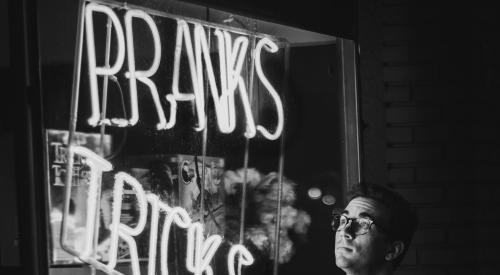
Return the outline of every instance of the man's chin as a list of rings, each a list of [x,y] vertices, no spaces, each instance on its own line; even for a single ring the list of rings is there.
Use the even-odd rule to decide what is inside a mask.
[[[355,258],[354,251],[352,248],[346,247],[338,247],[336,248],[335,249],[335,258],[337,266],[342,268],[344,266],[348,266],[352,263],[354,258]]]
[[[344,269],[350,267],[352,264],[352,260],[344,255],[337,255],[336,253],[335,260],[336,266],[342,269]]]

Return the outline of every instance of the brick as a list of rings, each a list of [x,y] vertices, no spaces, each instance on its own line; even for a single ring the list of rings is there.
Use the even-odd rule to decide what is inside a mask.
[[[475,171],[475,178],[479,181],[496,181],[500,180],[500,171],[497,166],[489,165],[490,166],[485,165],[477,167],[474,167]]]
[[[416,167],[416,182],[425,183],[437,183],[450,182],[454,183],[459,182],[467,182],[476,181],[474,174],[474,170],[470,163],[464,162],[456,162],[444,161],[440,163],[433,163],[433,165],[428,167]]]
[[[423,275],[421,274],[430,275],[443,275],[447,274],[444,270],[438,269],[434,267],[423,267],[413,268],[409,269],[404,267],[401,267],[396,270],[394,274],[397,275]]]
[[[488,185],[484,184],[481,185],[477,183],[475,185],[475,200],[481,203],[481,205],[485,205],[485,206],[489,204],[491,205],[495,204],[498,205],[498,199],[500,196],[500,186],[496,184],[492,184]],[[469,191],[470,190],[470,186],[468,186]]]
[[[481,211],[473,211],[473,213],[466,213],[477,223],[481,223],[494,224],[498,226],[500,226],[500,215],[497,215],[498,211],[498,203],[496,203],[496,205],[491,206],[481,207]],[[480,208],[479,206],[478,209]],[[458,216],[457,219],[459,218]]]
[[[382,30],[383,38],[383,43],[386,45],[404,45],[408,44],[413,45],[424,45],[424,43],[431,43],[428,41],[432,41],[434,45],[436,42],[442,40],[443,31],[439,28],[436,28],[435,24],[428,22],[418,21],[418,28],[411,25],[391,26],[383,26]]]
[[[468,182],[475,181],[474,176],[474,171],[471,167],[469,163],[465,162],[456,162],[452,163],[449,163],[445,166],[443,172],[444,170],[445,179],[446,181],[454,183],[459,182]]]
[[[417,43],[411,43],[411,44],[408,48],[408,58],[410,63],[414,63],[418,64],[425,63],[430,63],[435,62],[436,59],[438,59],[441,53],[439,49],[435,47],[435,45],[434,44],[428,45],[429,44],[420,45]]]
[[[482,92],[476,96],[472,97],[470,95],[471,91],[475,90],[477,87],[471,87],[475,84],[469,84],[465,83],[455,82],[456,83],[451,83],[447,85],[446,91],[445,93],[448,98],[446,101],[450,104],[459,104],[463,102],[471,103],[475,101],[485,100],[487,93]],[[470,106],[465,110],[471,110]]]
[[[387,128],[386,129],[386,133],[387,141],[391,143],[408,143],[412,142],[412,128],[404,127],[389,127]]]
[[[437,244],[441,244],[445,242],[446,241],[445,234],[445,230],[442,228],[426,228],[424,229],[418,229],[415,233],[412,240],[412,245],[420,245]]]
[[[441,61],[443,55],[447,54],[447,49],[437,43],[439,39],[440,41],[441,30],[435,28],[435,25],[428,23],[422,22],[418,22],[418,28],[413,28],[415,40],[411,41],[410,45],[421,51],[424,50],[423,53],[424,55],[429,47],[433,47],[441,50],[440,54],[441,58],[436,58],[435,62],[436,61]]]
[[[479,53],[473,53],[473,48],[467,50],[472,54],[468,55],[464,55],[458,52],[449,52],[447,57],[441,59],[441,64],[439,71],[440,79],[443,81],[453,83],[460,85],[458,88],[463,91],[477,89],[477,82],[481,80],[483,73],[479,70],[473,69],[484,65],[478,60],[473,59],[476,58],[480,58]],[[455,51],[459,51],[456,47]],[[467,64],[467,67],[462,65]],[[458,91],[454,90],[455,94]],[[442,61],[446,60],[446,62]]]
[[[500,195],[500,187],[496,184],[483,184],[470,182],[463,185],[458,185],[447,189],[446,194],[446,202],[455,203],[467,204],[479,202],[484,206],[494,205],[498,203],[498,199]]]
[[[436,125],[423,127],[415,127],[414,130],[414,139],[416,143],[436,142],[440,142],[445,141],[448,139],[448,129],[446,125],[440,124]]]
[[[434,182],[441,181],[445,179],[445,174],[444,176],[443,168],[439,167],[417,167],[416,170],[416,181],[419,182]]]
[[[463,125],[460,133],[465,140],[469,140],[475,142],[490,142],[500,140],[500,128],[496,127],[481,125]]]
[[[498,241],[497,243],[493,243],[489,242],[487,245],[485,244],[476,247],[476,256],[475,260],[483,264],[489,263],[498,265],[499,256],[498,253]]]
[[[487,243],[492,244],[496,243],[498,245],[500,242],[500,236],[498,233],[498,227],[494,227],[492,226],[488,227],[484,226],[478,226],[472,223],[470,227],[454,227],[449,229],[447,241],[453,245],[474,244]]]
[[[10,41],[9,14],[8,10],[9,5],[7,1],[2,1],[0,4],[0,36],[2,37],[2,41],[0,44],[0,68],[7,68],[11,65],[11,58],[9,53],[10,51]]]
[[[383,23],[394,24],[400,24],[407,23],[408,21],[408,7],[406,6],[399,5],[397,6],[387,6],[377,9],[377,16],[381,19]]]
[[[433,203],[438,202],[442,200],[443,192],[441,188],[436,188],[433,187],[429,188],[397,188],[398,193],[402,195],[405,198],[411,203]]]
[[[461,226],[468,225],[472,223],[480,223],[484,222],[490,224],[500,224],[500,215],[492,215],[492,212],[496,208],[492,208],[492,211],[480,211],[470,206],[470,203],[450,207],[423,207],[416,210],[419,218],[419,225],[422,226],[432,224],[453,224],[453,226]]]
[[[458,275],[470,275],[472,274],[476,275],[480,273],[477,273],[477,268],[473,266],[463,266],[463,264],[459,266],[448,265],[448,270],[449,274]],[[491,273],[487,273],[490,274],[495,274],[495,272]]]
[[[391,107],[386,109],[386,121],[389,123],[409,123],[418,122],[433,121],[437,121],[441,120],[441,112],[439,108],[434,107],[430,106],[422,107],[411,106],[409,107]]]
[[[497,108],[485,103],[471,101],[467,103],[449,102],[443,105],[443,115],[445,120],[449,122],[456,123],[460,123],[471,124],[480,122],[485,124],[488,123],[496,124],[499,120],[500,116]]]
[[[419,221],[419,225],[421,225],[429,223],[447,223],[451,221],[451,214],[450,216],[451,210],[448,208],[438,207],[434,207],[432,208],[422,208],[417,210],[418,217]]]
[[[465,185],[460,185],[462,186],[455,186],[448,188],[447,187],[445,198],[447,202],[455,203],[459,203],[470,202],[470,201],[475,199],[475,197],[470,195],[474,195],[474,191],[471,187],[469,184],[469,186]]]
[[[412,99],[418,101],[431,101],[435,102],[443,97],[443,91],[440,87],[432,85],[415,85],[412,89]]]
[[[383,27],[382,31],[383,35],[383,42],[386,44],[405,44],[412,40],[415,40],[415,33],[411,28],[404,26],[385,26],[387,27]]]
[[[491,143],[493,144],[476,144],[475,153],[475,159],[479,161],[498,161],[498,157],[500,154],[500,152],[497,144]]]
[[[475,113],[472,117],[478,121],[484,122],[488,121],[495,122],[499,122],[500,110],[498,107],[497,102],[490,102],[478,101],[480,102],[476,102],[471,107],[470,103],[466,108],[465,110],[474,110]],[[489,100],[491,101],[491,97]],[[484,99],[487,100],[489,99]],[[497,125],[499,124],[494,124]]]
[[[412,248],[410,248],[405,255],[403,261],[402,259],[401,265],[416,265],[417,263],[417,254],[416,249]]]
[[[478,260],[479,265],[467,266],[449,266],[448,269],[448,274],[459,275],[472,275],[470,274],[479,275],[487,275],[498,274],[498,261],[493,263],[482,262]]]
[[[408,62],[409,58],[408,47],[406,46],[387,46],[382,48],[382,61],[385,62]]]
[[[498,271],[498,264],[496,263],[493,265],[488,266],[487,264],[482,264],[479,266],[475,268],[474,272],[468,274],[486,275],[496,274]]]
[[[414,168],[392,168],[390,169],[389,170],[389,181],[392,183],[409,183],[414,181]]]
[[[454,245],[461,244],[474,243],[476,242],[476,238],[475,227],[459,228],[454,227],[456,228],[450,228],[448,233],[447,242]]]
[[[441,148],[436,146],[430,147],[403,148],[388,148],[386,155],[387,162],[392,163],[399,163],[418,162],[434,160],[439,160],[443,158],[443,156]]]
[[[410,100],[410,90],[408,86],[390,86],[385,88],[385,101],[388,102],[397,102],[406,101]]]
[[[469,163],[474,161],[475,159],[475,144],[470,143],[466,144],[462,143],[451,143],[445,145],[445,151],[444,149],[445,158],[446,160],[467,162]]]
[[[483,61],[485,65],[500,65],[500,51],[498,51],[498,48],[500,48],[500,45],[496,42],[492,42],[483,44],[484,45],[483,56],[484,56]]]
[[[471,254],[470,248],[461,249],[441,248],[424,248],[419,251],[419,263],[429,265],[449,265],[458,263],[465,264],[472,264],[476,261],[475,257],[470,257],[470,252]],[[468,249],[469,251],[464,251]]]
[[[411,14],[413,17],[414,22],[415,22],[419,24],[427,23],[424,25],[429,26],[434,26],[436,21],[442,18],[442,14],[440,9],[434,8],[429,8],[429,4],[434,2],[430,1],[428,3],[424,3],[427,1],[419,1],[417,2],[412,4],[411,9]]]
[[[397,5],[406,4],[410,1],[408,0],[381,0],[380,3],[384,6]]]
[[[481,144],[469,142],[467,143],[457,143],[447,144],[445,148],[445,153],[446,159],[457,161],[466,161],[470,162],[474,161],[493,162],[497,162],[500,151],[496,143],[489,143]]]
[[[474,167],[475,171],[475,179],[479,181],[496,181],[500,180],[500,170],[498,169],[498,165],[480,165],[482,166],[476,165],[478,166]]]
[[[383,68],[384,76],[384,81],[408,81],[429,80],[433,80],[433,81],[438,79],[438,71],[436,66],[430,65],[420,65],[418,66],[387,66]]]
[[[500,85],[500,80],[497,76],[499,75],[500,71],[500,66],[488,66],[485,74],[486,76],[486,81],[487,87],[494,88],[498,88]]]

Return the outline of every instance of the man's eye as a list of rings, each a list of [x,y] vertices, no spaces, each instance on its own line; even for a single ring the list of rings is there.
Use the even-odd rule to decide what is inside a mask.
[[[358,219],[358,223],[361,227],[366,228],[370,226],[371,222],[371,220],[367,219]]]

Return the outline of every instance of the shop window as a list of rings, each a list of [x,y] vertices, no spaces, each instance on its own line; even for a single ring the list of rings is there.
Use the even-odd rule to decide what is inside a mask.
[[[270,274],[277,270],[284,274],[302,274],[314,265],[330,275],[334,269],[333,250],[333,234],[329,225],[331,209],[341,203],[347,185],[357,182],[357,154],[355,82],[352,42],[345,40],[191,4],[139,1],[125,3],[110,1],[82,1],[80,6],[69,1],[47,1],[39,7],[46,166],[48,248],[51,274],[64,274],[92,269],[112,274]],[[55,8],[66,10],[63,17],[52,18],[49,11]]]

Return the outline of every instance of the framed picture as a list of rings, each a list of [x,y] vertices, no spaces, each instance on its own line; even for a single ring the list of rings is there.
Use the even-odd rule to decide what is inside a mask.
[[[67,155],[67,147],[69,132],[64,130],[48,129],[44,132],[46,137],[45,144],[46,185],[48,197],[49,219],[49,245],[51,249],[50,259],[52,264],[69,264],[81,262],[79,260],[62,249],[60,245],[60,236],[63,211],[63,206],[65,194],[64,184],[66,175]],[[83,242],[84,230],[84,226],[87,215],[85,204],[87,197],[89,178],[89,168],[80,157],[75,156],[73,167],[73,175],[71,183],[70,210],[70,214],[68,218],[68,236],[71,241],[71,245],[76,249],[80,248]],[[110,135],[106,135],[102,136],[98,133],[84,133],[76,132],[74,136],[76,144],[106,155],[110,155],[112,148],[112,140]]]

